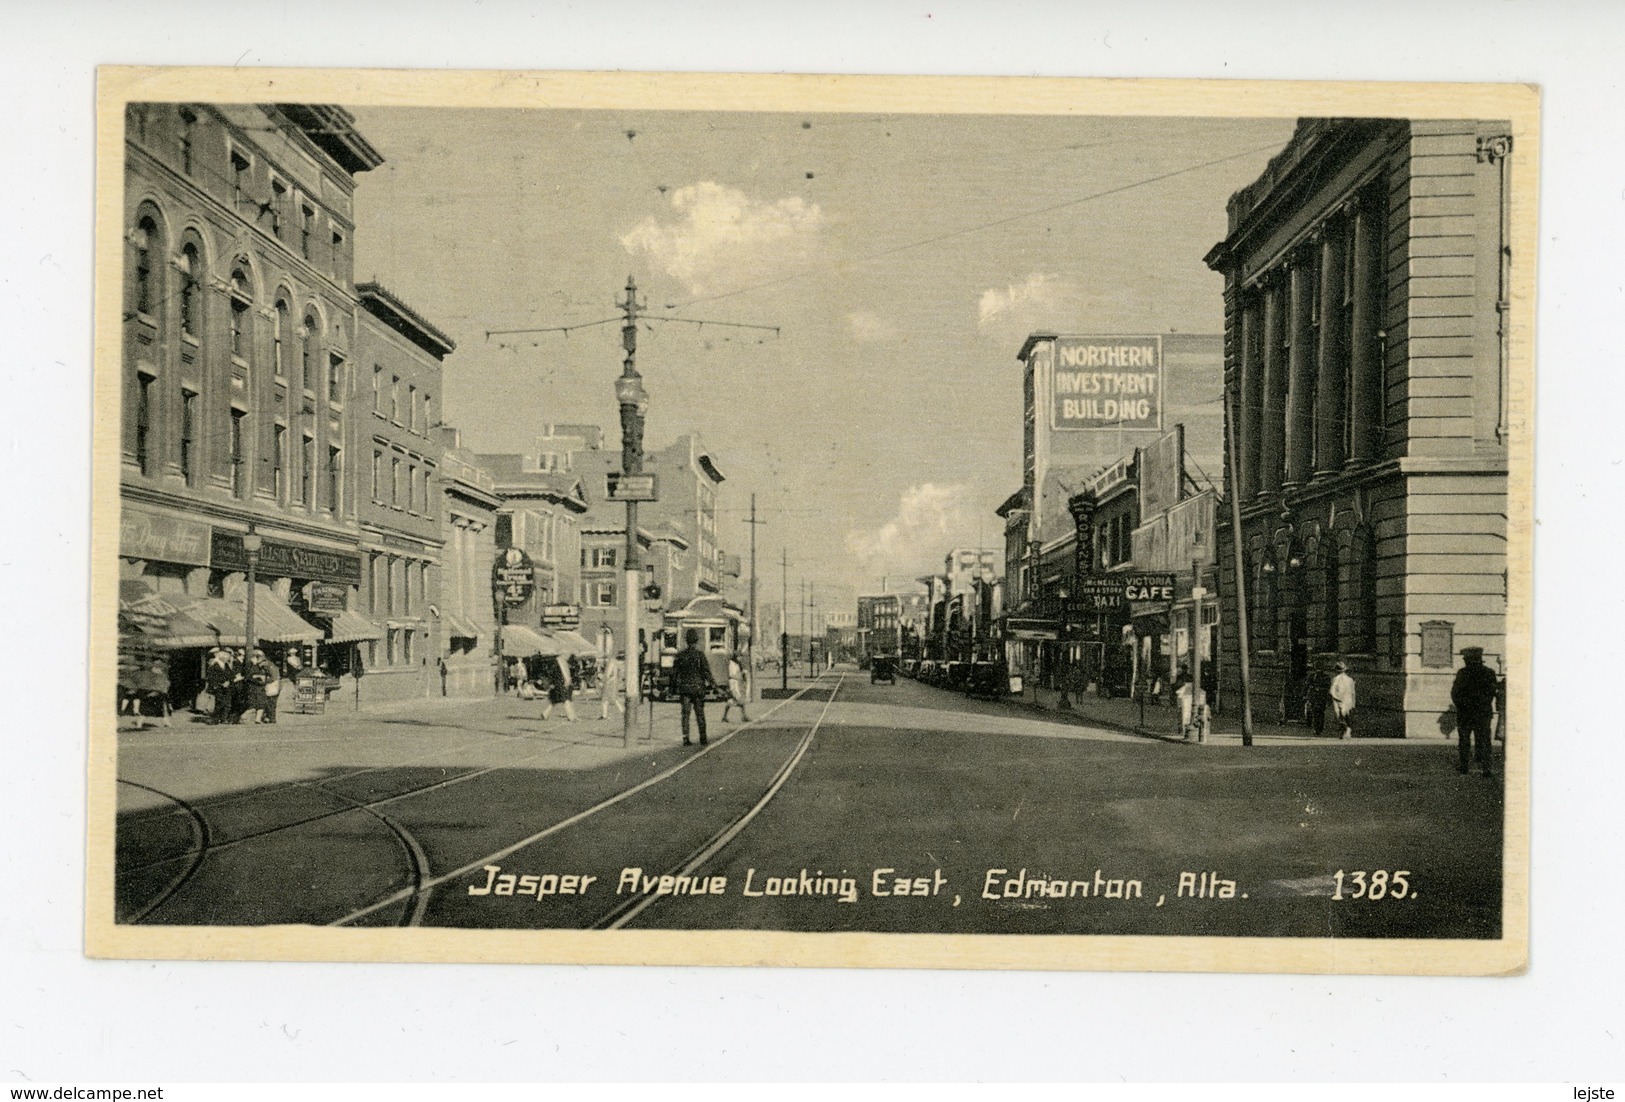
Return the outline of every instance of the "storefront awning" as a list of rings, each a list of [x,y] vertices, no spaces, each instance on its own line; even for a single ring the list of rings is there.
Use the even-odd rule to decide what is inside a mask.
[[[555,631],[551,634],[561,647],[565,653],[580,655],[596,655],[599,648],[574,631]]]
[[[297,642],[319,642],[322,638],[322,631],[299,616],[285,604],[279,601],[268,587],[260,586],[256,590],[254,634],[258,642],[286,643]],[[205,597],[181,611],[205,624],[217,635],[219,645],[245,646],[246,604],[244,594],[231,599]]]
[[[443,629],[448,638],[458,638],[474,640],[479,638],[481,633],[479,627],[471,622],[455,615],[445,614],[442,618]]]
[[[536,629],[521,625],[504,625],[501,629],[502,652],[508,657],[552,656],[564,653],[558,641]]]
[[[383,639],[383,629],[357,612],[346,609],[333,614],[329,621],[329,632],[326,642],[334,644]]]

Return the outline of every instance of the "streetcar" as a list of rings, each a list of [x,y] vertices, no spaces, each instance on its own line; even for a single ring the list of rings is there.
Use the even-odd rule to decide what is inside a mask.
[[[742,670],[747,668],[749,660],[746,653],[750,635],[744,612],[717,595],[700,595],[681,608],[664,613],[654,652],[647,657],[646,691],[655,701],[670,702],[677,699],[671,683],[671,671],[677,652],[684,647],[686,631],[692,628],[700,632],[699,645],[706,655],[716,686],[707,699],[719,702],[728,700],[728,665],[730,656],[737,656]]]

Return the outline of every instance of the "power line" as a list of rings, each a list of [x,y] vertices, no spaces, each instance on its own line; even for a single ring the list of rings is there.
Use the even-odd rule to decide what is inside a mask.
[[[803,269],[783,276],[712,295],[695,298],[683,303],[667,304],[665,309],[678,310],[704,303],[716,301],[812,276],[895,255],[903,252],[1064,209],[1259,153],[1279,150],[1279,143],[1271,143],[1114,187],[1060,203],[953,230],[927,238],[880,250],[851,260],[816,268]]]

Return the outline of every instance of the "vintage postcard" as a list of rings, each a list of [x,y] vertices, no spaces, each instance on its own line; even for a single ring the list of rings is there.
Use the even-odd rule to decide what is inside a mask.
[[[1528,951],[1533,331],[1539,92],[1527,86],[107,68],[99,76],[96,411],[87,949],[102,957],[1503,974],[1523,969]]]

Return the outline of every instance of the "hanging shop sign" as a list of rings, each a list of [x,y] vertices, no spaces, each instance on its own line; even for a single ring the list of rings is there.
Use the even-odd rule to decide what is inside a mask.
[[[265,537],[257,560],[256,569],[259,576],[301,578],[352,586],[361,584],[361,561],[358,555],[310,547]],[[217,529],[212,533],[210,567],[235,572],[247,571],[247,557],[243,550],[241,534]]]
[[[658,488],[656,473],[628,473],[611,471],[606,473],[606,500],[613,502],[652,502],[658,500]]]
[[[579,605],[559,604],[544,606],[541,616],[541,624],[545,627],[555,627],[572,629],[580,625],[580,609]]]
[[[125,504],[121,511],[120,534],[120,555],[126,558],[158,561],[206,567],[210,562],[210,525],[150,512]]]
[[[1160,336],[1060,336],[1054,340],[1052,382],[1052,427],[1057,430],[1099,429],[1158,430],[1162,427],[1163,385],[1163,360]]]
[[[347,609],[348,587],[331,583],[319,582],[311,584],[307,589],[306,596],[307,607],[310,611],[316,613],[334,614],[343,612]]]
[[[528,554],[520,548],[510,547],[501,552],[494,563],[492,577],[493,590],[507,606],[523,605],[530,597],[534,589],[535,581],[534,566]]]

